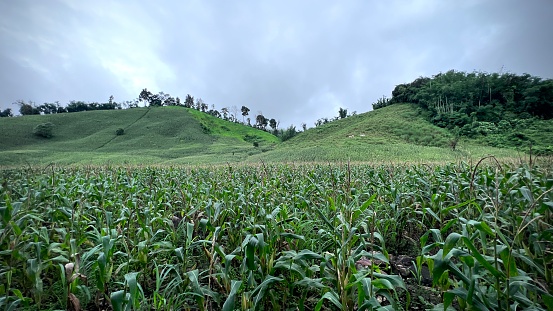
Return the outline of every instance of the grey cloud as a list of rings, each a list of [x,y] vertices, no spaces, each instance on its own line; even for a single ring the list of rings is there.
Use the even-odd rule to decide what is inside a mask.
[[[452,69],[468,71],[472,70],[526,72],[547,78],[553,77],[553,63],[549,61],[552,50],[553,3],[547,0],[525,1],[478,1],[448,2],[433,0],[370,2],[284,1],[197,2],[193,1],[135,2],[131,5],[118,2],[49,2],[22,1],[0,3],[0,48],[0,63],[4,69],[0,77],[0,108],[20,98],[44,101],[78,99],[88,101],[104,100],[113,93],[118,100],[131,100],[145,87],[155,92],[163,91],[182,98],[188,93],[220,108],[247,105],[254,113],[261,110],[266,117],[279,119],[282,126],[306,122],[310,127],[317,118],[336,116],[338,107],[364,112],[371,109],[371,103],[383,95],[389,95],[395,85],[413,80],[421,75],[431,75]]]

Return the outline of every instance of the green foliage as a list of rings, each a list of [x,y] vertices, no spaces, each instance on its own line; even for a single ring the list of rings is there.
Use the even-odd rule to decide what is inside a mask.
[[[390,105],[394,103],[388,98],[384,96],[383,97],[378,99],[377,102],[373,103],[372,106],[373,110],[379,109]]]
[[[2,111],[0,111],[0,117],[13,117],[13,114],[11,108],[8,108]]]
[[[125,132],[123,128],[118,128],[116,131],[116,135],[119,136],[124,135]]]
[[[40,114],[40,111],[32,102],[26,103],[22,100],[19,100],[14,103],[14,104],[19,106],[20,107],[19,110],[20,114],[24,116],[27,115],[36,115]]]
[[[53,137],[53,132],[54,124],[50,123],[51,122],[47,122],[45,123],[41,123],[34,127],[33,132],[34,135],[44,138],[49,138]]]
[[[281,140],[282,141],[286,141],[292,138],[298,134],[300,133],[297,131],[295,126],[291,125],[287,128],[288,129],[282,130],[282,129],[278,131],[277,135]]]
[[[51,167],[34,171],[28,168],[2,171],[0,188],[0,309],[95,309],[132,310],[145,309],[252,310],[395,309],[409,309],[414,290],[435,291],[441,310],[454,304],[462,309],[494,310],[523,309],[546,310],[552,306],[553,258],[549,251],[553,245],[553,180],[550,167],[511,166],[483,160],[475,165],[464,164],[435,166],[425,165],[278,165],[199,167]],[[418,278],[397,274],[394,261],[398,254],[419,255],[413,268]],[[431,290],[421,285],[424,269],[430,273]]]
[[[412,103],[417,105],[427,112],[429,120],[437,126],[451,130],[457,127],[461,129],[460,135],[485,141],[492,146],[519,148],[523,146],[527,149],[530,141],[541,150],[548,150],[553,142],[549,134],[537,135],[533,133],[542,125],[536,125],[541,122],[548,123],[553,117],[553,80],[534,77],[527,74],[517,75],[511,73],[499,74],[490,74],[478,72],[466,73],[451,70],[445,73],[441,73],[431,77],[421,77],[410,83],[398,85],[392,93],[391,104],[400,103]],[[523,120],[529,120],[532,127],[521,127],[517,128],[516,124]],[[385,105],[384,100],[375,106],[379,108]],[[494,138],[481,138],[493,134]]]

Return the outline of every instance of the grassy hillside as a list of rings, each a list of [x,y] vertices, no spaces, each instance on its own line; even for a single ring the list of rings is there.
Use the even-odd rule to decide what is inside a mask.
[[[485,141],[462,139],[454,152],[449,146],[452,137],[450,132],[434,125],[425,119],[414,105],[396,104],[384,108],[339,120],[311,129],[283,143],[271,134],[242,125],[222,120],[194,110],[181,107],[139,108],[123,110],[96,111],[0,119],[0,165],[50,164],[190,164],[265,161],[269,162],[340,161],[383,162],[409,161],[413,162],[430,161],[438,162],[476,159],[491,154],[500,157],[518,158],[520,154],[514,150],[487,147]],[[32,133],[35,125],[47,122],[54,123],[54,137],[47,139],[37,137]],[[115,135],[118,128],[124,129],[125,134],[120,136]],[[254,147],[252,142],[258,142],[260,147]]]
[[[450,161],[477,158],[491,154],[501,157],[517,157],[518,153],[514,150],[501,149],[483,146],[483,144],[473,140],[461,140],[454,152],[449,146],[453,137],[449,132],[430,123],[422,116],[414,105],[406,104],[398,104],[339,120],[309,130],[280,145],[272,151],[250,157],[251,161],[332,161],[336,160],[367,161]]]
[[[245,126],[226,121],[184,107],[162,107],[153,109],[141,108],[122,110],[96,111],[0,119],[0,165],[40,164],[55,163],[63,164],[74,163],[88,164],[111,163],[192,163],[231,162],[244,160],[248,156],[271,148],[280,140],[271,134]],[[33,135],[33,129],[37,124],[48,122],[54,123],[54,137],[46,139]],[[126,134],[119,136],[115,135],[118,128],[123,128]],[[254,140],[260,144],[258,148],[253,147]]]

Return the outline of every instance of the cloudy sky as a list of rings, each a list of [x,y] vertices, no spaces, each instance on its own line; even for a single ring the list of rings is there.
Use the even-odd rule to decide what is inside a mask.
[[[318,118],[336,116],[340,106],[356,112],[369,111],[373,102],[383,95],[389,96],[395,85],[448,70],[527,73],[545,78],[553,78],[553,0],[459,0],[311,1],[112,1],[0,0],[0,108],[19,109],[11,103],[21,99],[39,104],[58,101],[64,105],[71,100],[106,102],[111,94],[120,102],[137,98],[143,87],[155,93],[160,91],[184,98],[188,93],[217,108],[247,105],[254,113],[261,112],[267,117],[280,120],[281,127],[304,122],[311,126]]]

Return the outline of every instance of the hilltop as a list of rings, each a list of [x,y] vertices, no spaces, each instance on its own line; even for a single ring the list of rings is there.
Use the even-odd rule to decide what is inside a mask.
[[[50,163],[65,164],[95,164],[118,163],[122,164],[189,163],[235,162],[244,160],[249,156],[270,149],[279,142],[278,138],[266,132],[246,126],[227,121],[185,107],[158,107],[156,108],[137,108],[121,110],[105,110],[43,115],[34,115],[0,119],[0,165],[46,164]],[[33,135],[33,129],[36,125],[48,122],[54,124],[53,137],[48,139]],[[117,129],[123,129],[124,135],[116,135]],[[253,146],[254,141],[259,147]]]

